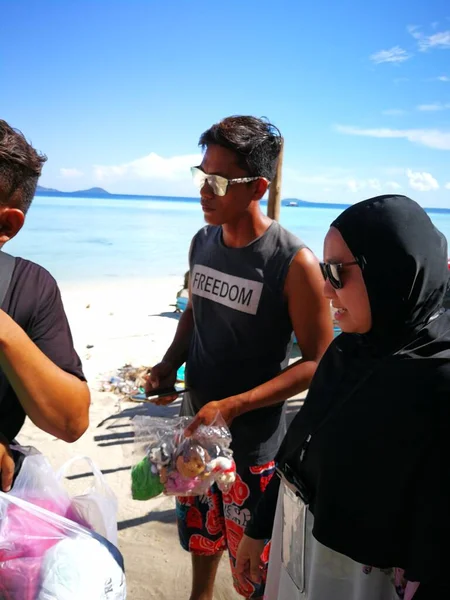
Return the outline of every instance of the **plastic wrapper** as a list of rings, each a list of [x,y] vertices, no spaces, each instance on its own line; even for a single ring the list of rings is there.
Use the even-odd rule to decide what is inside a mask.
[[[23,449],[25,456],[20,472],[11,491],[7,494],[0,492],[0,600],[7,600],[106,600],[126,600],[126,584],[122,556],[115,546],[93,530],[92,524],[87,522],[92,511],[77,510],[45,457],[32,449]]]
[[[116,497],[99,468],[95,464],[88,456],[76,456],[67,461],[59,470],[56,474],[58,481],[62,481],[74,464],[82,462],[87,464],[90,472],[94,475],[91,485],[84,490],[81,494],[72,495],[70,499],[70,508],[68,517],[78,522],[84,522],[89,527],[107,539],[116,546],[118,545],[118,533],[117,520],[118,502]]]
[[[132,497],[137,500],[147,500],[160,494],[186,496],[198,496],[205,495],[210,487],[215,483],[223,493],[229,491],[235,480],[236,469],[231,448],[231,433],[219,414],[214,423],[208,426],[202,425],[189,438],[183,433],[193,419],[189,417],[181,417],[169,419],[144,416],[138,416],[133,419],[135,438],[134,454],[136,463],[132,470]]]

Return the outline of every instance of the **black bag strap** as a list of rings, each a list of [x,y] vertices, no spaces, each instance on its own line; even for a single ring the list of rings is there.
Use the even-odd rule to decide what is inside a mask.
[[[6,296],[11,280],[15,266],[15,257],[12,256],[0,250],[0,307],[1,307]]]

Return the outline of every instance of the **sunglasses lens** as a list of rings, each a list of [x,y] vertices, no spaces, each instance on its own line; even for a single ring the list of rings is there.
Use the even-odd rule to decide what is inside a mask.
[[[323,276],[325,280],[329,280],[331,285],[336,289],[342,289],[342,282],[340,276],[340,269],[338,265],[327,263],[321,263],[320,265]]]
[[[328,269],[330,282],[335,289],[339,289],[342,288],[342,284],[340,276],[340,269],[338,265],[333,264],[329,264],[327,265]]]
[[[212,189],[214,193],[219,196],[223,196],[227,193],[228,180],[218,175],[211,175],[207,177],[208,182]]]
[[[227,193],[228,180],[218,175],[209,175],[205,173],[197,167],[192,167],[191,172],[194,184],[201,190],[207,181],[215,195],[223,196]]]
[[[329,267],[330,274],[330,278],[334,279],[336,281],[340,281],[340,272],[338,267],[334,264],[330,264]]]
[[[191,172],[194,184],[200,189],[202,188],[205,182],[206,178],[207,177],[205,173],[196,167],[192,167]]]

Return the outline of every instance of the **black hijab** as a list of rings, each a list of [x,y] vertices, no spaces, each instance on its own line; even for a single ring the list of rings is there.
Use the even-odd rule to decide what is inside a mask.
[[[366,339],[383,353],[397,343],[401,344],[430,318],[442,305],[448,280],[447,251],[447,239],[437,230],[424,210],[415,202],[404,196],[381,196],[356,204],[345,211],[330,225],[338,229],[352,253],[363,260],[363,275],[370,301],[373,327]]]
[[[330,346],[318,368],[304,406],[291,425],[278,456],[281,468],[288,465],[304,483],[311,497],[310,507],[315,517],[313,534],[321,543],[362,563],[382,568],[403,567],[409,580],[427,582],[443,575],[450,555],[450,316],[441,309],[448,279],[446,240],[419,205],[405,196],[381,196],[353,205],[331,224],[338,229],[354,256],[363,260],[363,274],[372,312],[372,330],[366,335],[342,334]],[[301,462],[302,447],[311,433],[311,440]]]

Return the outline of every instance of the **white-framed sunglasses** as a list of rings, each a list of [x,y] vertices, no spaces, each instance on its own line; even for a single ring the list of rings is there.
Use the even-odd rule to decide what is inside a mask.
[[[256,177],[248,177],[228,179],[219,175],[209,174],[205,173],[199,166],[191,167],[191,172],[195,185],[200,189],[202,189],[206,181],[212,189],[215,195],[220,196],[225,196],[228,190],[228,186],[241,183],[247,183],[261,179],[266,179],[260,176]]]

